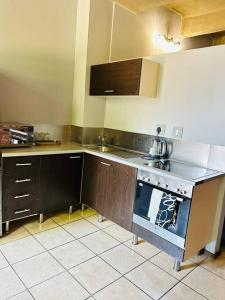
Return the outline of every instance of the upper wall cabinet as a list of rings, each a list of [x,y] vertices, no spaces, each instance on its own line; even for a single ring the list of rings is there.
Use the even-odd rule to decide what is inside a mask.
[[[157,97],[157,88],[159,69],[159,64],[146,59],[139,58],[130,60],[109,63],[91,66],[90,89],[90,96],[132,96]]]

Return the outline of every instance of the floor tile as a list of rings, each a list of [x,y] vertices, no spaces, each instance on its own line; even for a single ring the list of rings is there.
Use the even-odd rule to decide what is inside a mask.
[[[117,225],[114,225],[104,229],[104,231],[111,235],[113,237],[121,242],[124,242],[132,238],[133,236],[134,235],[130,232]]]
[[[151,263],[152,262],[147,261],[142,265],[138,267],[126,275],[126,277],[150,296],[154,299],[158,299],[162,296],[178,282],[177,280],[156,266]]]
[[[124,245],[128,246],[128,247],[139,254],[147,259],[148,259],[157,254],[161,251],[160,250],[149,243],[143,240],[139,240],[139,241],[138,245],[134,245],[132,244],[132,240],[129,240],[125,242]]]
[[[4,268],[8,266],[8,263],[2,253],[0,253],[0,269]]]
[[[139,265],[145,261],[146,260],[135,252],[123,245],[120,245],[102,254],[101,257],[112,266],[121,273],[124,274],[128,272]]]
[[[180,283],[173,288],[163,297],[162,296],[162,300],[205,300],[206,298],[202,296],[193,290],[181,283]]]
[[[81,216],[82,217],[87,217],[97,214],[97,213],[94,209],[88,208],[83,211],[81,210],[77,210],[76,213],[77,214]]]
[[[1,251],[10,263],[10,264],[14,264],[15,263],[31,257],[40,253],[44,252],[46,250],[31,236],[29,236],[22,239],[17,240],[0,246]]]
[[[210,299],[211,300],[224,300],[225,290],[225,283],[224,279],[221,278],[201,267],[198,267],[186,277],[183,280],[184,283],[204,296]]]
[[[18,263],[14,265],[14,268],[16,272],[28,288],[29,288],[46,280],[58,274],[64,270],[49,254],[45,252],[34,257],[28,259],[24,261]]]
[[[10,226],[10,232],[8,234],[4,234],[3,237],[0,238],[0,244],[4,244],[13,241],[29,236],[30,234],[26,229],[22,227],[18,227]]]
[[[179,272],[177,272],[173,270],[174,262],[174,258],[173,258],[165,253],[164,252],[160,252],[160,253],[150,259],[150,261],[179,280],[180,280],[186,276],[189,273],[196,267],[197,267],[197,264],[189,260],[181,263],[181,268]]]
[[[17,294],[25,290],[25,288],[24,286],[18,277],[12,269],[11,267],[7,267],[7,268],[0,270],[0,300],[4,300]]]
[[[121,278],[96,294],[94,296],[96,300],[123,300],[127,299],[132,300],[151,300],[148,296],[126,279],[125,278]]]
[[[99,254],[116,246],[119,245],[119,242],[110,236],[106,233],[102,231],[99,231],[84,237],[79,240],[84,244],[90,249],[97,254]]]
[[[92,294],[96,293],[98,291],[111,283],[120,277],[121,275],[101,259],[98,257],[96,257],[70,270],[71,273],[78,281],[83,286]]]
[[[61,212],[63,213],[59,213],[51,217],[52,220],[57,223],[57,224],[62,225],[75,221],[79,220],[83,217],[79,216],[75,211],[73,214],[69,214],[68,212]]]
[[[12,300],[32,300],[34,299],[30,294],[28,291],[24,291],[26,292],[23,292],[9,299]]]
[[[204,254],[200,255],[196,254],[196,255],[190,258],[190,260],[197,264],[201,264],[207,257],[207,254]]]
[[[25,229],[27,229],[31,234],[35,234],[46,230],[54,228],[58,226],[53,220],[49,219],[47,219],[47,220],[40,224],[38,220],[33,221],[28,223],[24,225]]]
[[[68,233],[63,229],[61,227],[57,227],[37,234],[33,236],[48,250],[54,248],[74,240],[74,238]]]
[[[98,222],[98,215],[91,215],[93,216],[86,217],[86,221],[87,220],[99,228],[102,229],[106,228],[113,225],[115,224],[111,221],[106,219],[105,218],[102,222]]]
[[[221,277],[225,279],[225,258],[221,256],[215,259],[211,258],[209,258],[205,259],[201,265],[201,267],[203,267],[209,271],[210,271]]]
[[[60,300],[66,299],[77,300],[81,300],[85,299],[89,297],[89,295],[85,289],[69,274],[65,272],[34,287],[30,289],[30,290],[32,294],[35,298],[37,300],[44,300],[42,299],[51,300]]]
[[[95,254],[86,247],[83,245],[78,241],[74,241],[69,243],[51,250],[50,252],[56,259],[58,261],[67,269],[71,268],[95,256]]]
[[[64,225],[63,224],[63,228],[73,235],[76,238],[80,238],[84,236],[99,230],[96,226],[93,225],[89,222],[85,220],[80,220]]]

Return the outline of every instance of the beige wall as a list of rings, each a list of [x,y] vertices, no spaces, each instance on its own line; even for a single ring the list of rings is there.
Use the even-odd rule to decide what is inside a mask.
[[[0,121],[16,121],[61,124],[70,124],[72,116],[71,110],[73,87],[74,53],[75,41],[76,0],[1,0],[0,3]]]

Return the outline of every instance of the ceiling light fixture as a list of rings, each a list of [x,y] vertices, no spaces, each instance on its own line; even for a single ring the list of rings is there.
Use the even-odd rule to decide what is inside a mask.
[[[175,41],[173,37],[169,37],[168,35],[164,35],[156,33],[154,34],[153,35],[153,41],[156,47],[157,47],[166,52],[174,52],[178,51],[182,49],[182,46],[180,41]]]

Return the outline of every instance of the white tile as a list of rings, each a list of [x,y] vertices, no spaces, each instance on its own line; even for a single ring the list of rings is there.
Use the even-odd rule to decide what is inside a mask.
[[[8,266],[8,263],[2,253],[0,253],[0,269],[4,268]]]
[[[209,271],[210,271],[223,278],[224,280],[225,278],[225,258],[221,256],[217,258],[216,259],[210,258],[205,259],[201,265],[201,267],[203,267]]]
[[[132,271],[125,276],[150,296],[154,299],[158,299],[162,296],[174,286],[178,281],[174,278],[150,262],[145,262],[145,263]]]
[[[173,288],[163,297],[162,296],[162,300],[205,300],[206,298],[202,296],[193,290],[181,283],[179,283]]]
[[[106,219],[103,219],[103,222],[98,222],[98,215],[92,215],[94,216],[87,217],[86,220],[87,220],[99,228],[102,229],[106,228],[113,225],[115,224],[111,221]]]
[[[13,264],[15,263],[31,257],[37,254],[44,252],[46,250],[31,236],[30,236],[14,241],[10,242],[1,246],[0,247],[1,250],[10,263]]]
[[[18,263],[14,265],[14,268],[16,272],[28,288],[29,288],[48,279],[57,274],[61,273],[64,269],[56,262],[54,258],[52,258],[49,254],[45,252],[34,257],[28,259],[24,261]]]
[[[139,240],[139,243],[137,245],[133,245],[131,240],[128,241],[123,244],[127,246],[131,249],[147,259],[148,259],[157,254],[161,251],[160,250],[149,243],[143,240]]]
[[[76,240],[77,241],[74,241],[54,249],[49,252],[67,269],[71,268],[95,256],[95,254],[86,247]]]
[[[189,260],[181,263],[181,267],[179,272],[177,272],[173,270],[174,262],[174,258],[170,256],[163,252],[160,252],[159,254],[150,259],[150,261],[158,266],[165,271],[179,280],[180,280],[186,276],[189,273],[196,267],[197,267],[197,264],[192,261]]]
[[[28,291],[24,291],[26,292],[23,292],[9,299],[12,300],[33,300],[33,298]]]
[[[7,267],[7,268],[0,270],[0,300],[4,300],[17,294],[25,290],[25,288],[24,286],[18,277],[15,273],[11,268],[12,267]]]
[[[186,277],[183,280],[184,283],[204,296],[210,299],[211,300],[224,300],[225,290],[225,283],[224,279],[221,278],[201,267],[198,267]]]
[[[99,254],[116,246],[117,245],[119,245],[119,242],[110,236],[106,233],[102,231],[99,231],[84,237],[79,240],[83,243],[90,249],[97,254]]]
[[[128,272],[139,265],[145,261],[146,260],[135,252],[131,250],[127,247],[123,245],[120,245],[102,254],[101,257],[112,266],[121,273],[124,274]]]
[[[77,210],[76,213],[77,214],[82,217],[88,217],[96,214],[96,211],[94,209],[90,208],[87,208],[83,211],[81,210]]]
[[[83,263],[76,267],[70,270],[71,273],[78,281],[83,286],[92,294],[96,293],[98,291],[111,283],[120,277],[121,275],[117,272],[101,259],[98,257],[96,257],[84,263]]]
[[[89,297],[89,295],[85,289],[69,274],[65,272],[34,287],[30,289],[30,290],[32,294],[35,298],[37,300],[44,300],[42,299],[51,300],[62,299],[81,300],[85,299]]]
[[[104,229],[104,231],[111,235],[113,237],[121,242],[124,242],[132,238],[133,234],[132,233],[117,225],[114,225]]]
[[[36,234],[35,237],[47,250],[54,248],[74,240],[74,238],[68,233],[63,229],[60,227],[52,229]]]
[[[150,297],[149,297],[125,278],[121,278],[96,294],[94,296],[96,300],[122,300],[126,299],[133,300],[150,300]]]
[[[80,238],[84,236],[99,230],[99,228],[98,228],[89,222],[83,219],[83,220],[76,221],[65,225],[62,227],[70,233],[77,238]]]

